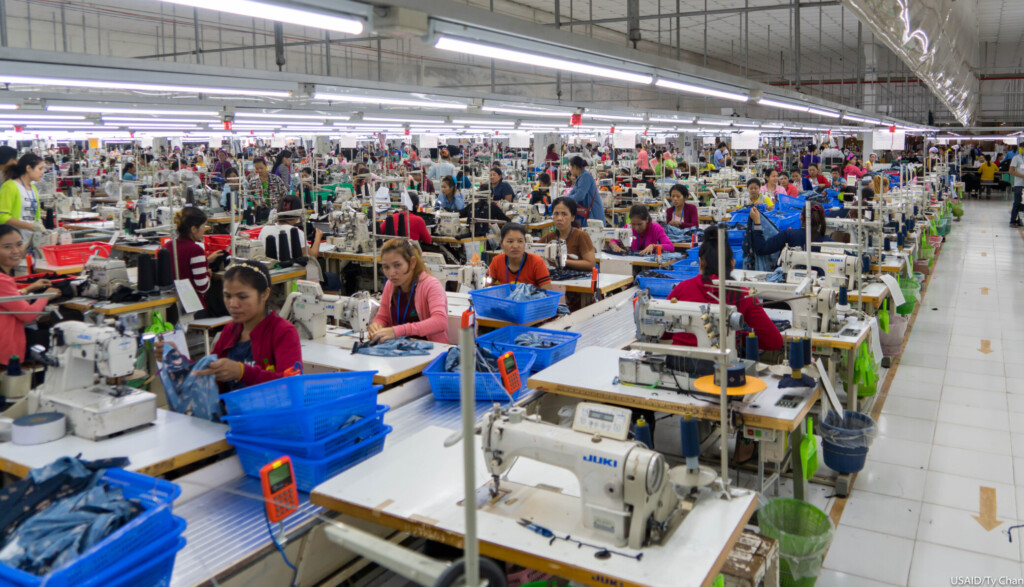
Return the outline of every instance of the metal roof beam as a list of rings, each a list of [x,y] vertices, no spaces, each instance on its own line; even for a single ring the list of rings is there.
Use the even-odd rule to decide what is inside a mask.
[[[758,12],[778,10],[793,10],[793,5],[789,3],[775,5],[727,8],[706,10],[640,15],[638,20],[650,20],[670,18],[685,18]],[[613,23],[626,22],[629,16],[586,20],[561,21],[559,24],[549,22],[548,26],[566,27],[571,26],[608,24]],[[800,2],[799,9],[805,9],[838,6],[843,3],[839,0],[823,0],[815,2]]]

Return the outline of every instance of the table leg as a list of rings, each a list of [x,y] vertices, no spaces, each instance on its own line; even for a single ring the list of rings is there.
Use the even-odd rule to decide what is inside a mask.
[[[848,398],[848,410],[856,412],[858,405],[858,399],[857,392],[855,388],[855,358],[853,355],[857,349],[851,349],[844,352],[848,352],[847,361],[847,368],[846,387]]]
[[[793,477],[793,484],[794,498],[804,501],[807,491],[807,482],[804,477],[803,464],[799,453],[800,446],[806,431],[806,420],[802,419],[799,425],[791,434],[791,458]]]
[[[758,470],[757,487],[759,488],[759,492],[765,492],[764,479],[764,467],[765,459],[764,461],[763,451],[759,445],[757,452],[758,454],[758,463],[757,461]]]

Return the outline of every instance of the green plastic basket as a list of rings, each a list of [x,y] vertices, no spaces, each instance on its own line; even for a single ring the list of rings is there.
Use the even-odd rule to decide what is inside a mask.
[[[921,285],[915,279],[909,278],[899,278],[899,285],[905,299],[905,303],[896,308],[897,313],[901,315],[907,315],[912,313],[916,305],[917,300],[920,296]]]
[[[820,570],[824,554],[831,542],[834,530],[831,520],[822,510],[807,502],[789,498],[775,498],[758,510],[758,523],[762,535],[778,540],[781,560],[780,571],[781,584],[785,586],[803,586],[814,585]]]

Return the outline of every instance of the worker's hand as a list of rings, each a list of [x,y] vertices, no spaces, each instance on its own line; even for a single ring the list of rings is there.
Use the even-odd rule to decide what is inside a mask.
[[[61,295],[61,290],[54,288],[51,287],[46,289],[41,293],[46,294],[54,294],[58,296]]]
[[[654,254],[656,250],[656,245],[651,244],[653,245],[649,245],[642,250],[637,253],[640,255],[647,255]]]
[[[675,220],[675,219],[671,221],[668,224],[673,226],[680,227],[682,226],[682,222],[679,220]]]
[[[761,220],[760,213],[757,207],[755,206],[751,208],[750,217],[754,225],[761,225]]]
[[[368,328],[368,332],[371,336],[375,334],[379,331],[385,327],[381,324],[376,322],[372,322]]]
[[[315,229],[313,242],[322,241],[323,237],[323,232],[319,229]]]
[[[378,343],[386,341],[395,338],[395,330],[391,327],[381,327],[377,329],[377,331],[371,333],[371,342]]]
[[[209,375],[214,375],[217,382],[230,382],[240,380],[244,370],[242,363],[228,359],[218,359],[210,364],[208,369],[198,371],[194,374],[198,376]]]
[[[48,288],[52,285],[51,281],[47,279],[41,279],[34,282],[25,288],[24,293],[31,293]]]
[[[47,233],[48,231],[45,227],[42,222],[38,221],[33,223],[32,230],[33,232],[42,233]]]
[[[624,249],[615,242],[613,241],[608,243],[609,248],[614,252],[619,253],[624,252]]]
[[[207,262],[213,262],[226,254],[226,250],[219,250],[214,252],[207,256]]]

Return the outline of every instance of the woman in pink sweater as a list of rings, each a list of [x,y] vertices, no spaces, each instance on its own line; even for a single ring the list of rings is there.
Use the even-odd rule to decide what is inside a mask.
[[[674,252],[674,246],[667,236],[664,230],[657,222],[653,221],[646,205],[638,204],[631,207],[629,213],[630,224],[633,234],[633,239],[629,250],[636,251],[640,255],[656,254],[655,246],[661,245],[663,252]],[[621,241],[613,240],[609,244],[609,248],[614,252],[624,252]]]
[[[24,361],[26,354],[26,340],[24,324],[34,322],[43,311],[47,302],[46,298],[32,301],[13,301],[0,303],[0,330],[3,334],[0,338],[0,365],[6,366],[13,355]],[[25,248],[21,233],[18,229],[8,224],[2,224],[0,228],[0,297],[15,296],[36,293],[60,293],[57,289],[51,288],[49,280],[39,280],[21,290],[12,276],[14,270],[24,258]]]
[[[438,279],[428,273],[419,252],[405,239],[393,239],[386,242],[381,250],[381,266],[388,280],[384,287],[379,310],[368,330],[374,343],[405,336],[446,344],[449,342],[447,329],[448,323],[447,297],[444,288]]]

